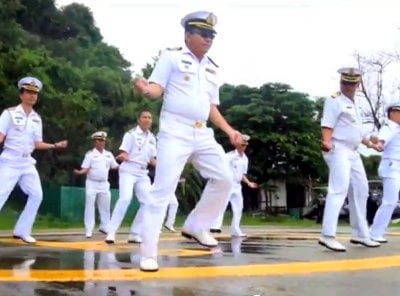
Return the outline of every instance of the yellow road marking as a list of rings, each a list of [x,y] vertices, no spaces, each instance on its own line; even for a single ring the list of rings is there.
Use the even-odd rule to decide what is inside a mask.
[[[109,245],[101,241],[89,241],[67,242],[54,242],[38,241],[35,246],[60,248],[67,249],[72,249],[98,251],[111,251],[115,252],[122,251],[137,251],[139,246],[138,244],[117,244]],[[178,257],[197,256],[202,256],[214,254],[220,252],[218,249],[161,249],[159,253],[162,255],[174,256]],[[2,239],[0,242],[10,243],[14,244],[23,245],[27,245],[26,243],[13,239]]]
[[[290,275],[303,275],[316,273],[331,272],[373,270],[396,267],[400,267],[400,256],[389,256],[385,257],[380,257],[364,259],[358,259],[331,261],[309,262],[299,263],[267,264],[236,266],[189,267],[171,267],[161,268],[157,273],[147,273],[141,272],[137,269],[77,270],[32,270],[22,274],[18,272],[18,277],[14,274],[19,270],[0,270],[0,281],[41,281],[45,282],[52,281],[64,282],[69,281],[84,281],[93,280],[97,281],[122,280],[156,280],[210,278],[221,277],[263,276]]]
[[[33,245],[35,246],[70,249],[101,251],[127,251],[138,248],[138,244],[129,244],[122,240],[116,241],[116,244],[109,245],[102,241],[85,240],[83,241],[51,241],[39,240]],[[250,236],[251,241],[245,242],[252,245],[265,244],[265,241],[284,240],[317,240],[319,236],[311,234],[293,233],[288,234],[282,233],[275,233],[271,234],[261,233],[255,233]],[[20,240],[18,240],[11,238],[0,238],[0,243],[28,246],[28,245]],[[191,241],[178,236],[174,237],[165,237],[160,239],[160,241],[185,241],[189,242]],[[227,240],[224,242],[229,242],[232,238],[229,236],[220,235],[215,238]],[[345,240],[351,238],[348,236],[339,236],[338,240]],[[260,240],[256,239],[253,238],[260,238]]]

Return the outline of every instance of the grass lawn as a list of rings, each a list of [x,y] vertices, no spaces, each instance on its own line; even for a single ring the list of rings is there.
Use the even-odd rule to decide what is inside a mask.
[[[296,227],[307,227],[318,226],[314,221],[303,219],[294,219],[286,215],[272,216],[264,216],[245,213],[242,219],[242,224],[255,226],[260,225],[276,225]],[[36,229],[56,228],[60,229],[65,228],[83,228],[83,222],[70,222],[61,220],[50,215],[38,215],[35,222],[34,227]],[[11,208],[5,207],[0,214],[0,230],[12,229],[18,218],[20,212]],[[176,227],[182,226],[186,218],[186,215],[178,215],[176,219]],[[231,218],[231,214],[229,211],[224,218],[224,225],[230,225]],[[129,226],[132,221],[124,221],[123,226]]]
[[[269,216],[259,214],[244,213],[241,224],[251,226],[267,226],[272,225],[292,227],[313,228],[319,228],[322,226],[313,220],[303,219],[294,219],[287,215]],[[79,228],[83,228],[83,222],[70,222],[61,220],[50,215],[38,215],[34,225],[34,229],[56,229]],[[20,211],[17,211],[11,208],[5,207],[0,213],[0,230],[5,230],[12,229],[18,218]],[[178,215],[176,219],[176,226],[178,227],[182,226],[186,218],[186,215]],[[224,218],[224,225],[226,226],[230,225],[231,219],[231,213],[227,212]],[[131,220],[126,218],[122,226],[130,226]],[[396,224],[392,224],[391,227],[399,227],[400,223]],[[341,221],[340,225],[348,225],[347,223]]]

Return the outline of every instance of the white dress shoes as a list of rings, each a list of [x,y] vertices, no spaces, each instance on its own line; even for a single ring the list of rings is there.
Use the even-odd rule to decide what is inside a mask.
[[[212,247],[216,247],[218,245],[218,241],[207,232],[205,231],[196,231],[198,232],[188,230],[186,229],[182,229],[181,235],[189,239],[193,239],[199,243],[201,245],[212,248]]]
[[[145,272],[154,272],[158,271],[159,267],[156,259],[151,257],[144,257],[140,259],[140,270],[144,271]]]
[[[345,246],[344,246],[333,237],[321,236],[318,242],[318,244],[319,244],[325,247],[330,250],[338,252],[345,252],[346,250]]]
[[[350,239],[350,243],[355,244],[363,245],[363,246],[371,248],[379,247],[380,245],[380,243],[369,238],[370,237],[364,238],[357,237],[353,237]]]
[[[108,244],[114,244],[115,242],[115,234],[109,233],[106,237],[105,242]]]
[[[14,234],[13,237],[15,239],[19,239],[25,242],[25,243],[32,244],[36,243],[36,239],[30,235],[18,235]]]
[[[382,237],[371,237],[371,240],[382,244],[383,243],[388,243],[388,240],[386,238]]]
[[[138,244],[142,242],[142,240],[140,236],[136,234],[132,233],[130,235],[129,233],[128,239],[128,243],[134,243]]]

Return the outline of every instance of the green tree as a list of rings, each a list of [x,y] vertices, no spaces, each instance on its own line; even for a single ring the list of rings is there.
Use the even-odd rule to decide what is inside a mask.
[[[231,124],[243,133],[251,135],[251,140],[248,154],[252,163],[250,172],[261,184],[271,179],[283,179],[298,183],[307,182],[310,178],[315,179],[323,177],[327,172],[321,156],[320,147],[320,127],[317,118],[317,104],[305,94],[293,91],[288,85],[277,83],[268,83],[259,88],[251,88],[244,86],[235,87],[230,85],[223,85],[221,92],[221,109]],[[230,145],[225,137],[219,134],[220,141],[229,149]]]

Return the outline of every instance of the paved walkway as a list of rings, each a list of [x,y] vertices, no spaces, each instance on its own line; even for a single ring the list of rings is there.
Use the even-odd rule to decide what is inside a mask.
[[[339,237],[348,248],[346,253],[335,253],[324,249],[317,244],[318,230],[269,227],[246,227],[247,238],[232,238],[224,234],[216,235],[221,244],[216,248],[209,250],[181,237],[178,233],[163,233],[161,237],[160,252],[160,272],[145,273],[138,270],[138,246],[126,242],[127,234],[120,234],[115,245],[108,245],[103,242],[104,236],[98,233],[91,239],[85,239],[80,229],[61,232],[57,230],[45,232],[41,230],[36,236],[39,240],[37,244],[32,246],[8,237],[6,232],[0,232],[0,295],[94,295],[98,296],[107,295],[156,295],[169,296],[232,295],[242,296],[267,295],[380,295],[399,295],[400,259],[400,233],[394,228],[388,237],[389,243],[375,249],[349,245],[349,236],[342,232]]]

